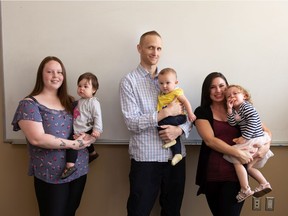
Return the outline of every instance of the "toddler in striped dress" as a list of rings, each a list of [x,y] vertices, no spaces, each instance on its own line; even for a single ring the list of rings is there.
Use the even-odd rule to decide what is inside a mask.
[[[271,139],[267,132],[263,132],[262,124],[258,113],[253,106],[251,101],[251,97],[247,90],[242,87],[238,85],[229,85],[226,90],[227,108],[227,117],[228,123],[232,126],[239,125],[241,132],[241,137],[235,138],[233,141],[236,143],[233,147],[247,151],[253,155],[257,152],[258,148],[265,144],[270,142]],[[247,164],[247,170],[237,159],[233,157],[228,155],[224,155],[223,158],[234,164],[235,169],[241,186],[241,189],[236,197],[239,203],[251,196],[260,197],[272,191],[271,185],[265,178],[261,172],[258,169],[263,167],[267,160],[274,155],[270,149],[263,158],[254,158],[253,161]],[[258,182],[259,186],[258,185],[253,192],[250,188],[248,181],[248,174]]]

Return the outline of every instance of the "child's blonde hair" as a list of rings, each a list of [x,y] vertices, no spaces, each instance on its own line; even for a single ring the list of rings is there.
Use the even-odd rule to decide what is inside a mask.
[[[164,75],[170,73],[175,74],[176,78],[177,78],[177,74],[175,70],[172,68],[165,68],[161,70],[158,75]]]
[[[233,85],[235,84],[227,86],[226,92],[229,88],[235,87],[236,88],[242,93],[246,96],[245,100],[252,104],[251,94],[246,89],[239,85]]]

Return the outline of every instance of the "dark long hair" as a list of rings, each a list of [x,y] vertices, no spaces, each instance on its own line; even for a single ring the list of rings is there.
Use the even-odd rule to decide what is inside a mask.
[[[223,74],[219,72],[213,72],[208,75],[207,76],[204,81],[202,85],[201,103],[201,106],[210,106],[212,102],[211,98],[210,97],[210,92],[211,84],[214,79],[218,77],[222,78],[225,82],[228,87],[228,83],[227,80]]]
[[[61,60],[58,58],[54,56],[46,56],[41,62],[38,68],[37,74],[36,81],[34,88],[32,91],[29,95],[30,96],[34,96],[39,94],[43,91],[44,87],[43,74],[43,70],[46,64],[51,61],[55,61],[59,63],[61,66],[63,74],[63,82],[61,86],[58,90],[57,94],[59,98],[61,103],[64,107],[66,111],[71,112],[72,112],[72,103],[74,100],[74,98],[68,94],[67,86],[66,71],[65,67]]]
[[[77,83],[78,85],[80,81],[84,79],[89,80],[87,81],[91,81],[92,86],[95,91],[96,92],[92,94],[95,95],[99,87],[99,84],[98,79],[96,75],[90,72],[86,72],[86,73],[81,74],[78,79]]]

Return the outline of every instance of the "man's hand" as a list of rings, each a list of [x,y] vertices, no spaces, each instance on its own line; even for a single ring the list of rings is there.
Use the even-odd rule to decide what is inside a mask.
[[[184,109],[182,104],[177,101],[177,98],[175,98],[171,103],[167,105],[167,108],[164,108],[169,110],[169,116],[176,116],[182,114]]]
[[[178,126],[166,125],[162,125],[164,126],[159,126],[164,130],[160,130],[159,133],[160,138],[166,143],[170,142],[170,141],[174,140],[183,133],[182,129]]]

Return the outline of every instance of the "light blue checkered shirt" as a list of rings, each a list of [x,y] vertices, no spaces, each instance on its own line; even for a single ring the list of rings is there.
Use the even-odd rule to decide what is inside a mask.
[[[157,128],[158,124],[157,119],[157,97],[159,93],[158,81],[157,77],[153,80],[149,74],[140,64],[135,70],[123,77],[120,83],[120,95],[121,107],[124,119],[128,129],[131,133],[129,144],[129,154],[131,159],[135,159],[137,161],[143,161],[166,162],[173,157],[170,149],[162,149],[163,142],[159,136]],[[180,126],[184,132],[185,136],[187,138],[191,129],[191,123],[187,122]],[[182,155],[186,157],[186,151],[185,147],[182,143]]]

